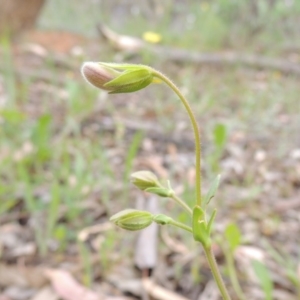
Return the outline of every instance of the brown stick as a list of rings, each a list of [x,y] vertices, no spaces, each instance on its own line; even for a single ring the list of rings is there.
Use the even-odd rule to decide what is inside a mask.
[[[300,76],[300,64],[293,63],[283,59],[274,59],[262,56],[254,55],[248,55],[233,53],[201,53],[180,49],[156,45],[150,45],[142,40],[134,37],[121,35],[116,33],[103,24],[101,24],[97,27],[100,34],[111,43],[117,49],[129,51],[133,53],[138,53],[142,50],[147,50],[159,56],[172,61],[189,63],[206,64],[218,66],[229,66],[242,65],[254,68],[257,68],[273,70],[281,72],[285,74],[291,74]]]

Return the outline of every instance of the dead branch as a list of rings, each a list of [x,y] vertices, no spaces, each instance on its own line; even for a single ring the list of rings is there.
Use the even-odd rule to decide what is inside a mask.
[[[146,50],[165,59],[183,63],[188,63],[205,64],[217,66],[233,66],[240,65],[254,68],[272,70],[278,71],[284,74],[291,74],[300,76],[300,64],[293,63],[283,59],[276,59],[255,55],[249,55],[233,53],[202,53],[158,45],[151,45],[135,37],[120,35],[116,33],[103,24],[101,24],[97,27],[100,34],[113,45],[116,49],[128,51],[132,53],[138,53],[143,50]]]

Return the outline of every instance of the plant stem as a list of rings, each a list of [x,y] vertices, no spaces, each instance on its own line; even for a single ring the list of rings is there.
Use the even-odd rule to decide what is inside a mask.
[[[185,230],[191,233],[193,232],[192,228],[191,227],[184,224],[180,222],[176,221],[172,219],[169,224],[180,228]]]
[[[153,75],[161,80],[167,84],[176,94],[180,99],[184,106],[188,114],[191,121],[194,133],[195,141],[195,151],[196,161],[195,165],[196,171],[196,180],[195,184],[196,190],[196,205],[200,206],[201,208],[201,150],[200,137],[200,133],[196,119],[194,114],[188,102],[181,92],[177,87],[170,79],[160,72],[156,70],[151,68],[151,71]]]
[[[239,282],[234,264],[233,254],[230,250],[225,248],[226,247],[222,247],[223,249],[223,253],[225,254],[225,258],[226,258],[229,275],[233,287],[237,295],[240,300],[245,300],[246,298],[243,292]]]
[[[180,205],[187,211],[188,211],[191,216],[193,213],[191,208],[181,199],[178,196],[174,195],[169,198],[171,198]]]
[[[226,288],[220,273],[213,253],[212,250],[211,246],[207,247],[205,247],[203,246],[207,259],[216,283],[222,296],[224,300],[231,300],[231,299]]]

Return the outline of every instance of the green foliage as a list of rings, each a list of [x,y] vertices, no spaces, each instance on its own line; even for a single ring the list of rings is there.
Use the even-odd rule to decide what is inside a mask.
[[[230,248],[230,251],[234,252],[235,249],[240,245],[241,241],[241,233],[239,229],[236,224],[232,223],[231,223],[227,225],[225,231],[225,235],[226,239],[229,244]]]
[[[213,133],[213,139],[215,148],[214,149],[210,154],[208,158],[208,160],[210,163],[213,172],[219,172],[220,168],[219,164],[223,153],[224,151],[227,140],[227,135],[228,135],[226,126],[223,124],[219,123],[214,126]]]
[[[208,205],[211,200],[215,195],[218,189],[220,182],[221,177],[219,174],[214,180],[211,185],[208,192],[207,193],[204,199],[204,206]]]
[[[273,298],[273,282],[269,271],[265,265],[261,262],[257,260],[253,260],[252,262],[252,266],[255,273],[263,290],[265,294],[265,299],[268,300],[272,300]]]

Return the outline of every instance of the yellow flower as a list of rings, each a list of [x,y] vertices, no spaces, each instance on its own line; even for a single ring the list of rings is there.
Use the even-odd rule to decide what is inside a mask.
[[[151,43],[155,44],[160,42],[162,39],[161,35],[157,33],[150,31],[146,31],[148,32],[144,32],[143,37],[144,40],[150,43]]]

